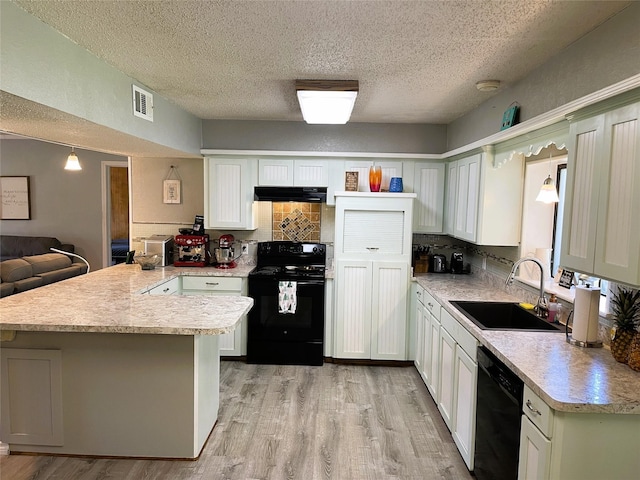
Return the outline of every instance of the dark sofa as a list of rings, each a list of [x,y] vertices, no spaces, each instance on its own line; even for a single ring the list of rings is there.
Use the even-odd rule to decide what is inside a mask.
[[[39,237],[0,235],[0,298],[86,273],[88,269],[87,265],[79,259],[50,251],[51,247],[74,254],[75,247],[71,244],[64,244],[54,237]]]

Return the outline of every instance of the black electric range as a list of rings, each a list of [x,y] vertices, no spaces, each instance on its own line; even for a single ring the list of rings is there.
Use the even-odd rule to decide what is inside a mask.
[[[323,348],[324,330],[325,280],[326,247],[324,244],[281,241],[259,242],[257,252],[257,268],[249,274],[248,283],[249,294],[254,300],[254,306],[248,315],[247,344],[247,363],[275,364],[322,365],[324,356]]]

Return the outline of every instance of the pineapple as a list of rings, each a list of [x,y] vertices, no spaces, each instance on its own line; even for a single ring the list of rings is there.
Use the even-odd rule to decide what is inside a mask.
[[[634,336],[638,336],[636,329],[640,321],[640,291],[629,289],[624,287],[620,287],[617,293],[612,296],[612,310],[615,330],[611,342],[611,352],[616,361],[623,363],[627,363],[629,358],[629,352]],[[640,358],[640,345],[638,351],[634,356]],[[640,339],[636,342],[640,344]]]
[[[640,332],[636,332],[631,343],[629,351],[628,360],[628,364],[632,369],[636,371],[640,371]]]

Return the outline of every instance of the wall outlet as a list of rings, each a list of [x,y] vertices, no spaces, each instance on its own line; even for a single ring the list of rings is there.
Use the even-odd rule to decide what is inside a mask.
[[[241,248],[241,252],[243,256],[244,255],[248,254],[248,247],[249,247],[248,243],[243,243]]]

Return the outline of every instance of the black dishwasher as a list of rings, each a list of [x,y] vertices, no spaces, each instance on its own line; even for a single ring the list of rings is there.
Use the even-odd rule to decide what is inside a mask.
[[[478,372],[477,393],[476,431],[474,462],[474,474],[478,480],[516,480],[518,475],[518,463],[522,404],[524,383],[494,355],[483,346],[479,346],[477,352]]]

